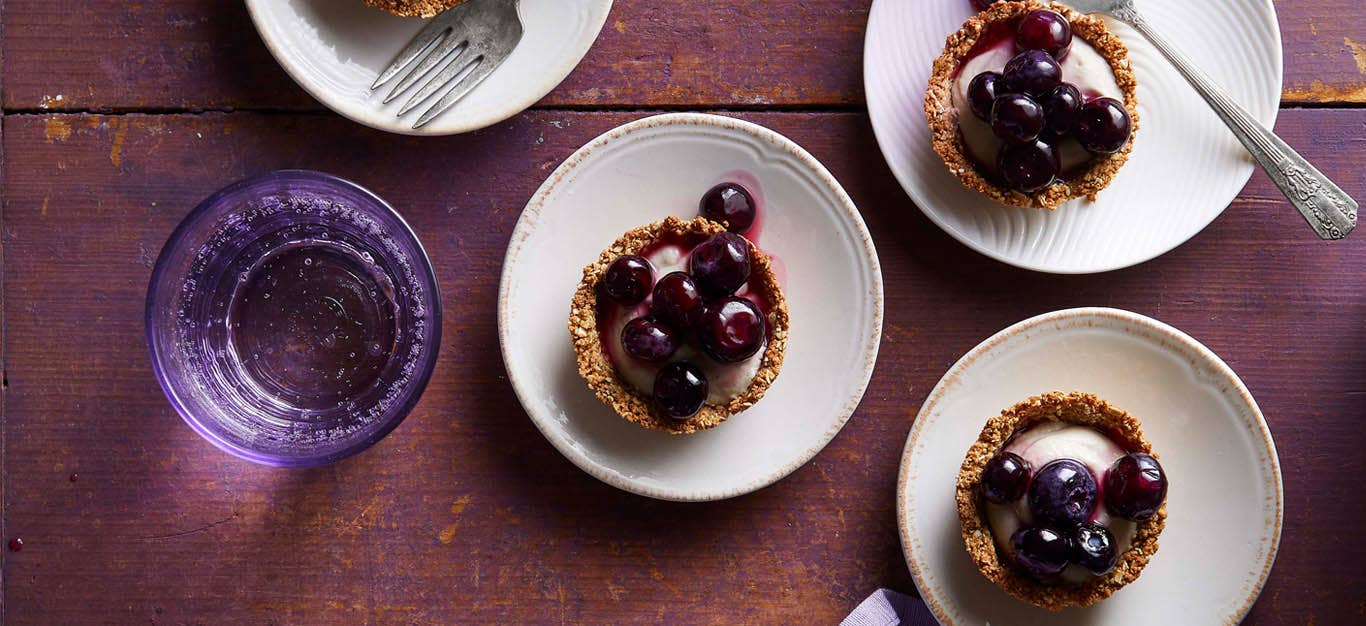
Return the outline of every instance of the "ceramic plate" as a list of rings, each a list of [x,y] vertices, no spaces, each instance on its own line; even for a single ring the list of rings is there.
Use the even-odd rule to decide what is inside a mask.
[[[1259,408],[1235,373],[1213,353],[1183,332],[1149,318],[1125,311],[1091,308],[1054,312],[1016,324],[980,344],[956,363],[933,390],[918,416],[905,446],[898,486],[898,511],[904,555],[920,591],[942,625],[1089,624],[1236,624],[1247,613],[1260,591],[1275,558],[1281,531],[1283,494],[1277,453]],[[1093,607],[1051,613],[1014,599],[981,576],[966,552],[955,507],[955,480],[964,456],[988,418],[1028,397],[1051,391],[1090,391],[1138,417],[1170,478],[1167,521],[1158,551],[1139,579]]]
[[[520,12],[525,30],[524,37],[510,57],[482,84],[451,109],[418,131],[411,127],[424,108],[419,107],[401,119],[395,115],[407,98],[400,97],[386,106],[382,102],[389,85],[372,92],[369,86],[426,22],[415,18],[399,18],[365,5],[361,0],[246,0],[247,5],[258,32],[280,65],[310,94],[332,110],[352,120],[388,132],[421,135],[447,135],[475,130],[500,122],[528,108],[556,87],[577,65],[595,41],[611,7],[612,0],[520,0]]]
[[[861,399],[875,364],[882,328],[883,294],[879,260],[860,214],[831,174],[802,148],[772,130],[730,118],[697,114],[670,114],[643,119],[612,130],[583,147],[556,170],[528,204],[512,236],[503,271],[499,305],[499,333],[508,375],[524,408],[549,441],[577,466],[615,487],[655,498],[692,501],[721,499],[753,491],[781,479],[813,457],[838,433]],[[757,192],[763,220],[759,246],[775,257],[790,309],[791,333],[782,372],[760,403],[711,430],[683,437],[647,430],[624,420],[597,399],[579,376],[567,326],[571,298],[587,265],[624,232],[669,216],[695,217],[701,195],[715,184],[738,179]]]
[[[1219,119],[1151,45],[1128,26],[1108,19],[1111,29],[1127,44],[1138,81],[1140,124],[1131,157],[1096,203],[1077,199],[1052,212],[1001,206],[962,186],[933,151],[922,105],[933,61],[941,54],[946,40],[973,12],[969,0],[877,0],[872,7],[865,44],[865,86],[874,130],[886,160],[905,190],[930,219],[967,246],[998,260],[1028,269],[1058,273],[1091,273],[1128,267],[1162,255],[1197,234],[1231,203],[1255,169],[1250,158]],[[1282,54],[1279,28],[1271,0],[1143,0],[1141,10],[1155,28],[1178,46],[1269,128],[1274,124],[1281,92]]]

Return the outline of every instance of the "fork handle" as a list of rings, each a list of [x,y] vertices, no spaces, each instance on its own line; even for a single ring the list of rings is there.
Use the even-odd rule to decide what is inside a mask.
[[[1135,9],[1129,7],[1114,12],[1116,17],[1130,24],[1159,50],[1206,101],[1252,155],[1257,162],[1321,238],[1327,240],[1338,240],[1347,236],[1356,226],[1358,203],[1281,139],[1259,122],[1182,53],[1151,27]]]

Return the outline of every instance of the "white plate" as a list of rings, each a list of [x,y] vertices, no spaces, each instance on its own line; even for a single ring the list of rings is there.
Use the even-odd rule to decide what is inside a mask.
[[[750,492],[779,480],[812,458],[838,433],[860,401],[874,367],[882,330],[883,296],[880,264],[869,234],[854,204],[829,172],[801,147],[769,129],[731,118],[698,114],[669,114],[638,120],[604,134],[575,153],[551,175],[527,206],[514,231],[504,265],[499,302],[499,333],[506,367],[518,397],[537,427],[559,451],[586,472],[618,488],[661,499],[693,501],[722,499]],[[784,288],[791,315],[790,338],[781,374],[760,403],[712,430],[682,437],[644,429],[619,417],[592,394],[578,374],[567,325],[571,299],[586,266],[625,231],[671,216],[694,217],[701,195],[713,185],[732,178],[748,180],[757,181],[763,222],[759,245],[785,266]]]
[[[905,447],[898,486],[898,512],[903,550],[918,588],[942,625],[1088,624],[1236,624],[1252,606],[1273,564],[1280,538],[1283,496],[1279,463],[1272,439],[1257,405],[1235,373],[1212,352],[1181,331],[1144,316],[1114,309],[1090,308],[1054,312],[1019,323],[986,340],[958,361],[937,385],[917,417]],[[1012,598],[982,576],[966,553],[954,504],[955,479],[968,449],[976,440],[986,420],[1026,397],[1054,390],[1092,392],[1137,416],[1169,476],[1168,519],[1155,556],[1136,581],[1093,607],[1052,613]]]
[[[418,131],[411,127],[424,108],[419,107],[401,119],[395,116],[407,96],[382,104],[390,83],[372,92],[371,83],[425,24],[424,20],[397,17],[365,5],[361,0],[246,0],[253,22],[272,55],[302,88],[330,109],[354,121],[384,131],[415,135],[446,135],[472,131],[498,123],[530,107],[557,86],[581,60],[596,39],[612,6],[612,0],[520,0],[520,13],[526,33],[514,52],[488,79],[456,105]]]
[[[871,11],[865,44],[865,87],[873,126],[886,161],[906,191],[927,216],[959,241],[990,257],[1022,268],[1055,273],[1092,273],[1128,267],[1156,257],[1182,244],[1214,220],[1235,198],[1253,172],[1253,163],[1227,128],[1160,54],[1130,27],[1108,19],[1108,24],[1127,45],[1138,80],[1140,124],[1131,158],[1095,203],[1076,199],[1053,212],[1002,206],[962,186],[932,149],[922,106],[933,60],[941,54],[947,37],[960,28],[972,11],[969,0],[876,0]],[[1280,32],[1271,0],[1143,0],[1139,7],[1155,28],[1175,43],[1269,128],[1274,124],[1281,92],[1282,58]]]

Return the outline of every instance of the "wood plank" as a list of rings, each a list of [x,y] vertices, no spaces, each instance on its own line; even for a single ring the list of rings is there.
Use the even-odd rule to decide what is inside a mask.
[[[897,539],[893,494],[902,445],[918,407],[946,368],[981,339],[1024,317],[1071,306],[1112,305],[1155,316],[1203,340],[1240,373],[1264,409],[1280,451],[1287,497],[1282,551],[1250,624],[1355,623],[1366,572],[1343,553],[1343,521],[1366,516],[1360,485],[1361,411],[1366,375],[1366,283],[1346,273],[1366,265],[1366,238],[1322,244],[1259,174],[1227,213],[1181,249],[1137,268],[1093,277],[1046,277],[991,262],[951,240],[914,208],[883,165],[864,115],[767,113],[742,116],[784,132],[826,162],[859,204],[878,244],[887,285],[886,332],[879,367],[861,407],[840,436],[811,463],[773,487],[728,502],[688,505],[649,501],[603,485],[565,461],[530,425],[505,378],[494,325],[497,282],[506,242],[525,201],[553,168],[588,138],[634,117],[631,113],[532,112],[496,128],[460,137],[424,140],[377,133],[328,115],[12,115],[4,118],[4,269],[7,367],[4,529],[27,542],[21,552],[4,554],[5,623],[602,623],[834,623],[879,585],[912,591]],[[200,440],[169,408],[151,374],[143,338],[143,298],[152,263],[165,238],[192,205],[224,184],[248,175],[285,167],[313,167],[355,179],[399,206],[431,251],[445,294],[445,342],[436,374],[415,414],[375,449],[333,467],[306,471],[269,470],[231,459]],[[1280,132],[1357,197],[1366,197],[1364,110],[1289,111],[1281,116]],[[462,174],[412,163],[459,161]]]
[[[852,107],[863,103],[861,60],[864,27],[870,0],[824,0],[820,2],[739,3],[728,0],[618,0],[598,42],[576,71],[540,104],[544,107]],[[8,109],[35,110],[253,109],[314,110],[319,108],[274,62],[254,30],[240,0],[165,0],[132,4],[115,0],[6,0],[2,106]],[[1285,41],[1285,102],[1299,104],[1366,103],[1366,20],[1341,18],[1359,13],[1357,0],[1299,0],[1277,3]]]

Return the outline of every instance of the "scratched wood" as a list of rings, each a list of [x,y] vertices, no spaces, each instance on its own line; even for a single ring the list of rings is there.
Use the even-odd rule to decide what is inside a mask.
[[[599,40],[575,73],[541,103],[550,107],[848,107],[863,103],[861,53],[870,0],[735,2],[731,0],[617,0]],[[277,67],[252,27],[242,0],[5,0],[4,108],[14,110],[62,109],[71,110],[224,109],[314,110],[319,107]],[[1366,103],[1366,19],[1361,19],[1361,0],[1281,0],[1276,3],[1284,38],[1286,103]]]
[[[1358,623],[1366,575],[1350,521],[1365,517],[1362,407],[1366,392],[1366,238],[1320,243],[1261,174],[1221,218],[1186,245],[1144,266],[1093,277],[1044,276],[996,264],[952,241],[914,208],[882,163],[866,118],[858,113],[755,113],[742,116],[790,135],[830,166],[861,208],[879,248],[887,287],[887,325],[879,366],[859,411],[828,449],[786,480],[752,495],[712,504],[672,504],[631,496],[600,483],[564,460],[533,428],[505,379],[493,315],[502,254],[521,207],[552,168],[588,139],[635,116],[631,113],[541,111],[469,136],[426,140],[381,134],[324,114],[10,115],[4,118],[3,274],[6,360],[4,531],[25,541],[22,552],[3,554],[5,624],[711,623],[833,624],[879,585],[912,592],[895,529],[894,488],[901,449],[915,413],[933,384],[962,353],[1003,326],[1033,315],[1070,306],[1111,305],[1155,316],[1201,339],[1238,371],[1261,404],[1278,445],[1285,481],[1285,527],[1279,559],[1249,624]],[[176,223],[203,197],[234,179],[286,166],[334,172],[368,186],[400,207],[431,253],[445,294],[445,338],[436,375],[413,416],[376,448],[334,467],[305,471],[268,470],[232,459],[201,440],[173,413],[153,379],[143,339],[143,300],[153,258]],[[1364,110],[1284,110],[1278,129],[1356,197],[1366,197]]]

